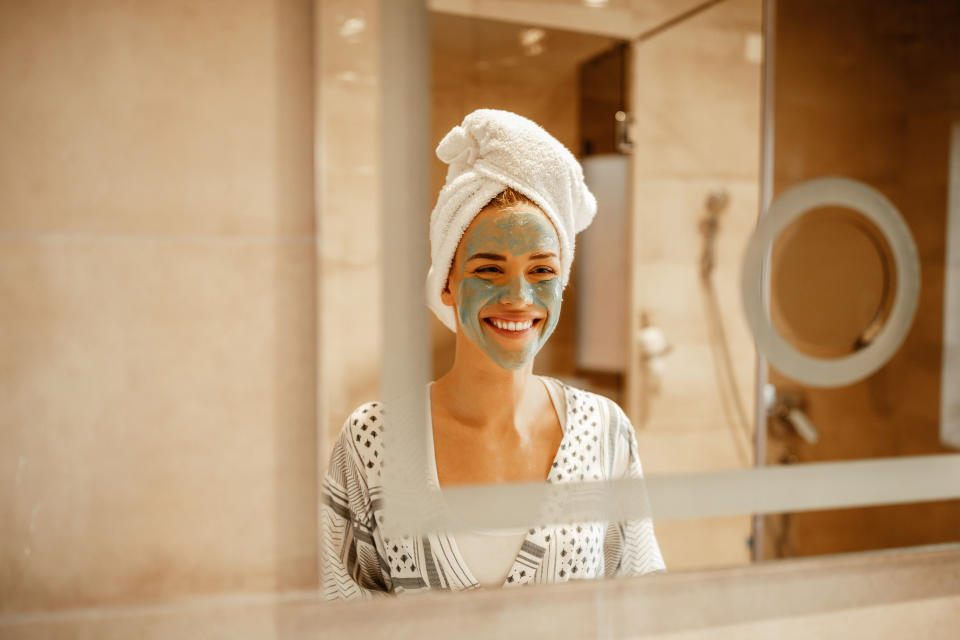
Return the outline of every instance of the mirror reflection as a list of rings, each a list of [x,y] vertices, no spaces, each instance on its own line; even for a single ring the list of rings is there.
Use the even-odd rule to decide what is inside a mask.
[[[530,36],[531,25],[433,14],[432,123],[436,142],[473,107],[505,108],[539,122],[579,158],[588,185],[597,198],[598,212],[591,225],[577,236],[576,258],[557,328],[534,360],[535,373],[605,397],[622,407],[635,428],[645,474],[749,468],[754,462],[754,374],[756,354],[737,294],[740,258],[758,211],[762,23],[760,2],[723,3],[636,43],[537,26],[538,53],[525,52],[522,42]],[[745,516],[657,523],[658,539],[669,569],[749,563],[751,518]],[[455,336],[434,322],[434,376],[441,377],[454,362]],[[434,158],[432,188],[439,192],[447,169]],[[710,126],[719,106],[728,115],[722,127]],[[703,42],[710,42],[710,55],[703,54]]]
[[[393,27],[376,0],[184,3],[104,0],[90,6],[0,2],[0,134],[0,430],[0,636],[11,618],[235,594],[322,593],[336,565],[344,595],[551,582],[746,565],[763,561],[958,542],[960,501],[682,520],[545,524],[537,529],[451,532],[423,540],[378,539],[376,472],[382,458],[381,328],[395,310],[383,308],[382,201],[383,157],[379,102],[386,85],[380,46]],[[407,160],[429,166],[429,206],[443,202],[445,188],[477,165],[485,133],[446,136],[480,108],[508,112],[543,127],[551,150],[526,159],[551,168],[465,191],[446,224],[424,210],[409,222],[435,243],[417,270],[433,266],[429,319],[431,480],[442,487],[599,479],[948,453],[960,448],[960,50],[960,9],[954,0],[731,0],[666,3],[560,0],[495,3],[430,0],[429,49],[429,154],[411,151]],[[883,366],[854,383],[829,388],[801,383],[764,361],[745,320],[740,293],[741,259],[759,218],[789,189],[827,175],[869,184],[896,205],[919,252],[918,309],[903,344]],[[835,206],[812,209],[771,242],[766,294],[775,331],[801,353],[830,361],[863,352],[889,324],[899,291],[895,247],[859,212]],[[535,143],[504,147],[534,153]]]

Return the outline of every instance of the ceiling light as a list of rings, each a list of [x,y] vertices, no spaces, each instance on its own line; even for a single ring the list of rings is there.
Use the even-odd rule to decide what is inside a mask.
[[[358,17],[354,17],[344,21],[339,30],[340,36],[344,38],[350,38],[358,35],[364,31],[366,26],[365,19]]]
[[[521,46],[528,47],[540,43],[545,38],[546,34],[544,30],[537,28],[529,28],[521,31],[519,35]]]

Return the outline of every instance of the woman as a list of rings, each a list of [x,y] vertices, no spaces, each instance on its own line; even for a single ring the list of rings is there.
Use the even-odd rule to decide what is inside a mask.
[[[596,211],[595,199],[584,184],[581,166],[565,147],[536,124],[509,111],[479,110],[467,116],[439,145],[436,153],[450,168],[431,219],[432,266],[427,278],[428,305],[446,326],[456,332],[456,356],[452,369],[429,386],[428,439],[434,484],[441,486],[539,481],[558,482],[603,480],[642,475],[634,431],[620,407],[605,398],[532,373],[534,357],[556,327],[573,258],[575,234],[589,225]],[[440,532],[415,539],[392,540],[383,538],[380,476],[383,406],[370,402],[357,409],[345,423],[332,454],[322,504],[324,591],[327,598],[347,598],[432,589],[458,590],[663,571],[663,563],[649,518],[632,522],[552,525],[521,531]]]

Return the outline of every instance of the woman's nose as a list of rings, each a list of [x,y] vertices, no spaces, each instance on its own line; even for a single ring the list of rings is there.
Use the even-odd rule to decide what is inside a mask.
[[[502,301],[506,303],[521,304],[527,304],[532,303],[533,299],[531,286],[522,273],[509,281],[507,291],[503,297]]]

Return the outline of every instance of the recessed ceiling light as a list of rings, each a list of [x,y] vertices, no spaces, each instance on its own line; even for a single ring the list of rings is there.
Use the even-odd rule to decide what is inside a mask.
[[[347,38],[356,36],[363,32],[366,27],[365,19],[358,17],[354,17],[344,21],[339,30],[340,37]]]
[[[520,42],[522,46],[527,47],[540,43],[545,38],[546,34],[544,30],[537,28],[528,28],[521,31],[519,35]]]

